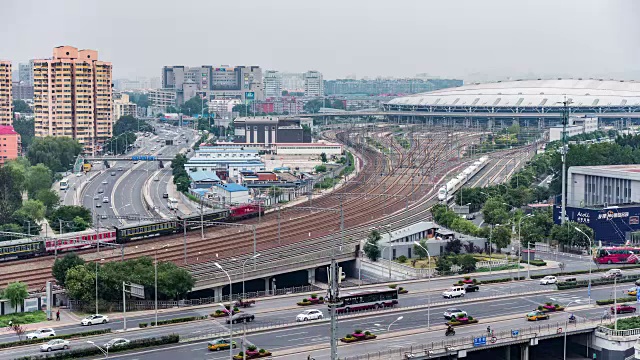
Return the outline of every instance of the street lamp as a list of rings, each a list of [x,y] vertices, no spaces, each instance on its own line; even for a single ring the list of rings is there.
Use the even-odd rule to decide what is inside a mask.
[[[418,241],[414,241],[414,245],[415,245],[421,248],[425,251],[426,251],[428,258],[428,285],[430,291],[431,289],[430,281],[431,279],[431,270],[432,272],[430,265],[431,258],[428,249],[421,245]],[[428,317],[427,321],[428,323],[428,330],[430,327],[430,292],[427,292],[428,298]]]
[[[521,225],[522,221],[524,218],[533,217],[532,213],[527,215],[525,216],[520,218],[518,222],[518,233],[519,249],[518,253],[520,258],[521,258]],[[519,272],[520,270],[520,259],[518,260],[518,265],[517,269],[518,273],[518,280],[520,280]],[[530,265],[530,257],[528,254],[528,268]]]
[[[95,343],[95,342],[88,340],[86,342],[94,346],[100,350],[105,356],[105,358],[108,358],[108,347],[104,347],[106,348],[104,349],[96,344]]]
[[[403,316],[399,316],[399,317],[388,325],[387,332],[391,331],[390,330],[390,327],[396,322],[403,319]],[[380,324],[373,324],[377,327],[383,326]]]
[[[261,255],[258,253],[247,259],[243,262],[242,269],[242,298],[244,301],[245,297],[245,266],[247,262],[248,261],[254,259],[255,259]]]
[[[157,328],[158,324],[158,297],[157,293],[158,283],[157,285],[158,275],[157,268],[158,262],[157,255],[158,249],[156,249],[152,247],[152,250],[154,250],[154,285],[155,299],[154,303],[155,311],[155,325]],[[168,247],[168,243],[160,248],[161,249]]]
[[[589,259],[589,277],[588,290],[589,304],[591,304],[591,281],[592,265],[592,261],[593,260]],[[584,232],[578,228],[574,226],[574,229],[579,232],[586,237],[589,241],[589,254],[591,253],[592,247],[592,239]]]
[[[229,354],[230,356],[229,360],[233,360],[233,343],[232,339],[233,331],[233,318],[232,320],[233,312],[233,307],[230,300],[229,311],[229,338],[230,336],[229,342],[230,350]],[[230,291],[230,295],[229,297],[231,300],[232,290],[232,283],[231,278],[227,271],[223,269],[221,265],[217,262],[214,262],[214,265],[218,268],[225,273],[229,280]],[[224,308],[225,308],[223,304],[222,303],[218,304],[220,305]]]
[[[96,313],[97,315],[99,311],[98,308],[98,261],[96,261],[95,264],[95,285],[96,283],[95,290],[95,303]],[[101,262],[105,260],[103,257],[100,261]]]

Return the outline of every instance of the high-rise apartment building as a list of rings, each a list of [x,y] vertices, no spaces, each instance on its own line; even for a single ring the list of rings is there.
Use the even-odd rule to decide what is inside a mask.
[[[268,70],[265,73],[264,78],[265,98],[279,97],[283,96],[282,95],[282,79],[280,75],[277,71]]]
[[[303,74],[304,82],[304,97],[317,97],[324,96],[324,90],[323,77],[321,73],[317,71],[309,71]]]
[[[196,67],[174,66],[164,66],[162,74],[162,89],[174,91],[176,95],[176,104],[180,105],[197,95],[204,95],[207,100],[221,99],[260,100],[264,99],[264,94],[262,70],[259,66],[240,66],[232,67],[225,65],[219,67],[205,66]]]
[[[137,104],[130,101],[129,95],[125,93],[120,93],[118,94],[114,94],[113,104],[114,122],[118,120],[123,116],[130,116],[137,117],[138,115]]]
[[[8,125],[0,125],[0,166],[4,165],[7,161],[12,160],[17,158],[20,153],[21,149],[21,140],[20,135],[16,132],[12,126]]]
[[[34,92],[35,133],[37,137],[53,136],[63,136],[70,137],[79,141],[88,153],[94,152],[103,143],[112,136],[113,115],[112,110],[112,63],[98,60],[98,52],[94,50],[82,50],[69,46],[54,47],[52,59],[40,59],[34,60],[33,70]]]
[[[0,126],[12,125],[12,69],[11,62],[7,61],[0,61]]]
[[[304,81],[303,74],[299,73],[280,73],[282,84],[282,89],[288,91],[289,93],[294,92],[304,92]]]
[[[18,72],[19,82],[33,86],[33,60],[30,60],[29,63],[20,63],[19,65]]]

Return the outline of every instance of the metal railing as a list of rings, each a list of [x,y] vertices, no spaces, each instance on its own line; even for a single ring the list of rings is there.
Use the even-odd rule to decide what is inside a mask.
[[[359,355],[340,358],[342,360],[372,360],[407,359],[425,356],[441,356],[448,353],[455,353],[459,350],[474,348],[474,339],[486,337],[486,346],[490,346],[503,344],[506,345],[515,342],[523,342],[536,337],[553,336],[563,334],[567,331],[572,332],[581,332],[593,330],[602,324],[602,320],[582,319],[574,323],[570,324],[557,322],[541,325],[506,329],[494,331],[492,336],[488,336],[487,332],[482,332],[469,336],[460,337],[449,340],[434,341],[429,343],[415,344],[399,348],[389,349]]]
[[[635,336],[640,335],[640,328],[624,330],[616,330],[603,326],[599,326],[596,330],[597,333],[601,333],[610,336],[622,337]]]

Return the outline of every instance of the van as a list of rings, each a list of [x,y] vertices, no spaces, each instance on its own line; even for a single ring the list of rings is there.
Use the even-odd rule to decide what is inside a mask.
[[[442,294],[444,298],[463,297],[465,297],[464,296],[466,292],[463,286],[454,286],[447,290],[442,293]]]

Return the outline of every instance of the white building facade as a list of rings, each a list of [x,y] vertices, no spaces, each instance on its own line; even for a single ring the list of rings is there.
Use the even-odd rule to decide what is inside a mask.
[[[324,88],[323,77],[321,73],[317,71],[309,71],[303,74],[304,82],[304,97],[320,97],[324,96]]]
[[[590,133],[598,130],[598,118],[594,116],[585,116],[581,117],[570,117],[569,122],[566,127],[567,137],[571,137],[577,135],[585,133]],[[549,137],[550,141],[558,141],[562,139],[563,126],[554,126],[550,128]]]
[[[567,192],[567,205],[575,207],[620,205],[635,203],[640,203],[640,165],[607,165],[603,166],[573,166],[568,169]]]
[[[277,71],[271,70],[267,70],[265,73],[264,78],[265,98],[282,97],[282,79],[280,75]]]

